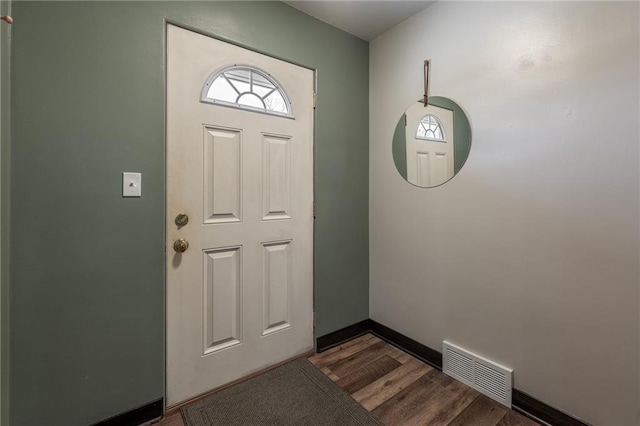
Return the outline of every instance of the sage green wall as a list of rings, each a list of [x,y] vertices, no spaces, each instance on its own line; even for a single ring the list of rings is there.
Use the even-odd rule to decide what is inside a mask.
[[[317,336],[368,318],[368,44],[279,2],[18,2],[14,4],[12,84],[11,389],[11,425],[86,425],[164,396],[164,224],[165,220],[164,19],[208,33],[318,70],[318,102],[315,147],[315,196],[319,211],[315,227],[315,305],[317,313]],[[121,172],[143,172],[141,199],[121,199]]]
[[[403,179],[407,180],[407,165],[406,142],[406,114],[403,113],[394,130],[392,142],[392,153],[395,166]]]
[[[8,425],[9,401],[9,347],[8,343],[9,329],[8,303],[9,298],[9,200],[10,116],[10,78],[10,46],[11,26],[4,23],[0,26],[0,425]],[[11,13],[11,3],[7,1],[0,1],[0,15],[6,15]]]

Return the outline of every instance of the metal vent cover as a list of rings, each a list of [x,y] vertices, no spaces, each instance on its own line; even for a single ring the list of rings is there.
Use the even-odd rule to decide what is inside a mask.
[[[512,378],[513,370],[500,365],[448,342],[443,340],[443,372],[475,389],[493,399],[511,408],[512,390]]]

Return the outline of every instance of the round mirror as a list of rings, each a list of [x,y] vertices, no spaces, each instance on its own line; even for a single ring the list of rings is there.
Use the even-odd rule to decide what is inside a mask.
[[[399,173],[408,182],[419,187],[429,188],[441,185],[448,181],[456,175],[466,162],[471,146],[471,128],[470,123],[463,109],[455,102],[450,99],[443,97],[434,96],[429,98],[429,103],[426,108],[422,102],[417,102],[409,107],[399,120],[393,136],[392,150],[394,162]]]

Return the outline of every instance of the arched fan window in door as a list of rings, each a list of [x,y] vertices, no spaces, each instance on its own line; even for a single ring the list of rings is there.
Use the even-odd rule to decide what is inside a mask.
[[[241,65],[234,65],[214,72],[206,81],[202,91],[201,101],[209,103],[281,116],[293,117],[291,103],[283,89],[271,75],[257,68]]]
[[[421,120],[418,125],[416,132],[416,139],[422,139],[436,141],[446,142],[445,136],[444,132],[443,127],[440,121],[436,116],[431,114],[426,114]]]

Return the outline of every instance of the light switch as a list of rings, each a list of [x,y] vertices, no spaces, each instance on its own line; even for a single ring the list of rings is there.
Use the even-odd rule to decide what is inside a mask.
[[[133,172],[123,172],[123,190],[122,197],[141,197],[141,173]]]

